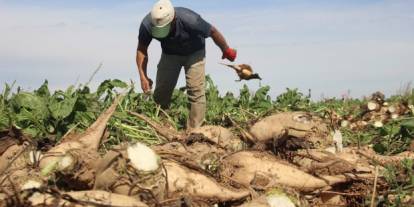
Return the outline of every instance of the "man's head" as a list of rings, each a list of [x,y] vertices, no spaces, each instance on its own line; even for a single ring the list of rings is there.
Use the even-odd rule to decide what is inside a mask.
[[[163,38],[167,37],[171,29],[171,24],[174,19],[175,13],[174,7],[170,1],[170,0],[159,0],[153,7],[151,12],[152,24],[152,30],[151,32],[153,37],[158,38]]]

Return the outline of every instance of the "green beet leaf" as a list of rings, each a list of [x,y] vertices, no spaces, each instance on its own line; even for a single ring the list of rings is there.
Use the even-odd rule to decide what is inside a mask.
[[[56,94],[54,95],[53,95],[49,102],[49,109],[53,118],[57,120],[62,120],[69,116],[73,111],[75,104],[77,100],[77,97],[74,97],[68,96],[64,94]]]

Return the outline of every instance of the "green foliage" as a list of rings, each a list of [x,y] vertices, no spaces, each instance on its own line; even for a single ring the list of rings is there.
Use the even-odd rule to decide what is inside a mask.
[[[414,137],[414,118],[411,118],[407,119],[401,122],[401,133],[405,136],[410,137]]]
[[[10,115],[9,98],[11,90],[12,87],[10,85],[6,84],[5,83],[5,87],[3,91],[0,95],[0,130],[5,130],[3,129],[9,128],[10,125],[12,120],[11,119]]]
[[[13,110],[18,113],[22,111],[26,111],[32,114],[34,118],[43,119],[49,116],[49,112],[46,104],[42,98],[32,93],[26,92],[21,92],[17,94],[15,94],[12,98],[12,102]]]
[[[48,133],[48,129],[47,122],[50,114],[46,103],[43,98],[39,97],[32,93],[26,92],[20,92],[14,95],[13,95],[10,102],[12,107],[12,116],[14,120],[13,122],[18,128],[22,128],[24,131],[32,136],[44,135]]]
[[[389,206],[398,207],[407,205],[402,203],[406,196],[411,196],[414,189],[414,160],[407,159],[402,161],[401,165],[395,166],[396,165],[390,166],[386,166],[385,172],[383,170],[383,175],[391,189],[388,193],[394,197],[391,200],[387,195],[384,201],[382,201],[382,206]]]
[[[73,94],[72,89],[74,88],[70,88],[65,92],[57,91],[50,99],[48,106],[49,109],[51,113],[51,116],[56,120],[62,120],[69,116],[72,113],[77,100],[77,97]]]
[[[310,104],[310,95],[308,96],[304,96],[303,93],[299,92],[298,89],[291,89],[287,88],[287,91],[278,96],[275,102],[275,105],[279,108],[284,111],[294,111],[305,110],[309,108]]]
[[[333,111],[338,115],[344,117],[356,117],[361,113],[360,106],[366,103],[363,103],[365,102],[358,99],[344,99],[330,98],[332,99],[328,99],[317,102],[314,102],[310,104],[309,110],[318,114],[322,116]]]
[[[390,102],[405,102],[405,103],[413,105],[414,103],[414,88],[412,88],[411,83],[407,83],[406,86],[398,91],[398,94],[394,95],[392,95],[389,99]]]
[[[111,94],[113,93],[113,89],[118,88],[127,88],[128,86],[126,83],[117,79],[113,79],[115,80],[105,80],[105,81],[101,83],[96,92],[98,97],[101,97],[104,93]]]
[[[270,87],[266,86],[259,89],[255,92],[250,91],[246,84],[240,90],[238,98],[232,92],[228,92],[223,96],[221,96],[216,85],[215,86],[213,82],[208,75],[206,78],[206,89],[207,109],[206,116],[207,124],[226,125],[227,115],[233,119],[237,122],[245,122],[257,118],[273,109],[273,104],[271,98],[268,94]]]
[[[411,142],[413,137],[412,128],[413,118],[401,121],[397,120],[398,121],[392,121],[388,123],[383,127],[375,130],[374,135],[370,137],[377,137],[373,140],[374,146],[374,150],[379,153],[387,155],[391,155],[399,153],[407,150]]]
[[[110,135],[105,144],[114,145],[126,141],[136,140],[149,144],[156,144],[164,142],[151,127],[141,120],[129,115],[128,110],[143,114],[160,123],[180,130],[185,128],[189,112],[189,102],[184,90],[174,90],[170,108],[164,112],[155,102],[151,94],[136,93],[133,83],[128,84],[118,79],[103,81],[95,91],[91,91],[88,86],[70,87],[65,90],[50,91],[46,80],[37,90],[31,92],[18,90],[12,90],[13,86],[6,83],[0,97],[0,130],[6,129],[13,125],[22,129],[24,133],[31,135],[34,139],[51,138],[57,141],[69,131],[82,131],[91,125],[102,111],[111,104],[115,97],[122,91],[124,96],[108,126]],[[318,101],[312,101],[310,95],[305,95],[297,89],[288,89],[274,99],[269,95],[270,87],[266,86],[260,88],[256,91],[252,91],[245,84],[240,90],[238,95],[228,92],[222,96],[211,78],[206,76],[206,97],[207,103],[206,124],[227,126],[231,125],[230,119],[240,125],[245,127],[250,122],[273,112],[282,111],[306,111],[315,113],[325,118],[333,114],[343,117],[356,117],[361,116],[361,106],[366,104],[366,100],[354,99],[330,99]],[[390,122],[383,127],[378,129],[370,127],[364,130],[353,130],[341,128],[346,146],[356,146],[373,145],[375,150],[381,154],[390,155],[405,151],[414,137],[414,119],[411,114]],[[413,160],[406,160],[399,168],[389,166],[384,174],[391,186],[393,193],[399,196],[395,202],[383,201],[392,206],[398,206],[399,199],[412,190],[414,185]],[[414,93],[406,93],[402,96],[394,96],[388,100],[390,102],[401,101],[414,104]]]
[[[9,117],[8,117],[6,112],[2,110],[0,110],[0,130],[3,130],[9,127]]]
[[[76,89],[72,86],[64,91],[58,90],[52,94],[49,89],[47,80],[42,84],[40,88],[32,92],[21,91],[19,90],[15,93],[11,95],[11,87],[6,84],[5,88],[0,98],[1,103],[0,106],[0,130],[7,128],[12,124],[21,129],[26,133],[35,138],[41,138],[46,137],[59,139],[69,130],[73,128],[83,129],[88,127],[96,118],[103,108],[109,105],[115,93],[112,91],[118,87],[125,87],[125,83],[118,80],[109,80],[100,85],[98,92],[93,93],[87,86]]]
[[[50,96],[51,95],[49,89],[48,85],[48,81],[47,80],[39,87],[40,88],[36,90],[35,89],[34,94],[45,99],[48,99]]]

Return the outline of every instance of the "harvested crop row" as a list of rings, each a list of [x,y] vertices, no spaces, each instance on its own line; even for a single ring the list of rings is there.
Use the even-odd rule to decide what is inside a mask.
[[[57,204],[61,206],[65,205],[84,206],[102,205],[135,206],[238,206],[246,207],[259,206],[305,206],[348,205],[358,199],[365,199],[365,195],[370,195],[373,183],[377,184],[376,191],[382,193],[387,189],[386,178],[382,172],[391,164],[401,167],[400,163],[410,164],[404,160],[413,158],[411,151],[389,156],[379,155],[369,147],[348,147],[336,125],[310,112],[283,112],[263,117],[243,128],[243,124],[233,124],[233,128],[208,125],[187,133],[162,126],[162,121],[156,121],[138,112],[128,112],[131,116],[144,122],[167,141],[152,147],[133,140],[109,146],[100,144],[109,120],[120,104],[121,99],[116,99],[83,134],[65,137],[58,143],[45,152],[39,152],[35,144],[30,142],[9,142],[2,152],[0,165],[1,179],[0,201],[10,206],[20,203],[36,206]],[[367,110],[369,114],[384,111],[384,102],[380,101]],[[238,129],[252,138],[246,140],[237,135]],[[391,114],[398,110],[388,106],[386,113]]]

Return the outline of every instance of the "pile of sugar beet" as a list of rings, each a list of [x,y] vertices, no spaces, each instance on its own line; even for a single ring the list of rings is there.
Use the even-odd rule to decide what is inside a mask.
[[[238,136],[229,129],[218,126],[204,126],[189,133],[179,132],[163,126],[143,115],[132,112],[129,114],[144,120],[169,142],[161,145],[150,146],[140,143],[125,143],[109,149],[101,149],[101,140],[105,133],[107,123],[117,107],[118,98],[84,133],[67,136],[47,151],[40,151],[35,142],[27,138],[15,129],[2,133],[0,141],[0,206],[188,206],[204,206],[279,207],[310,206],[357,206],[372,197],[376,203],[388,186],[381,172],[387,164],[396,164],[407,158],[414,159],[414,153],[408,151],[394,156],[384,156],[376,154],[370,147],[343,147],[341,134],[321,118],[310,113],[302,112],[285,112],[273,114],[255,122],[248,128],[242,130]],[[376,113],[380,111],[376,104],[370,104],[370,110]],[[344,125],[358,122],[340,118]]]

